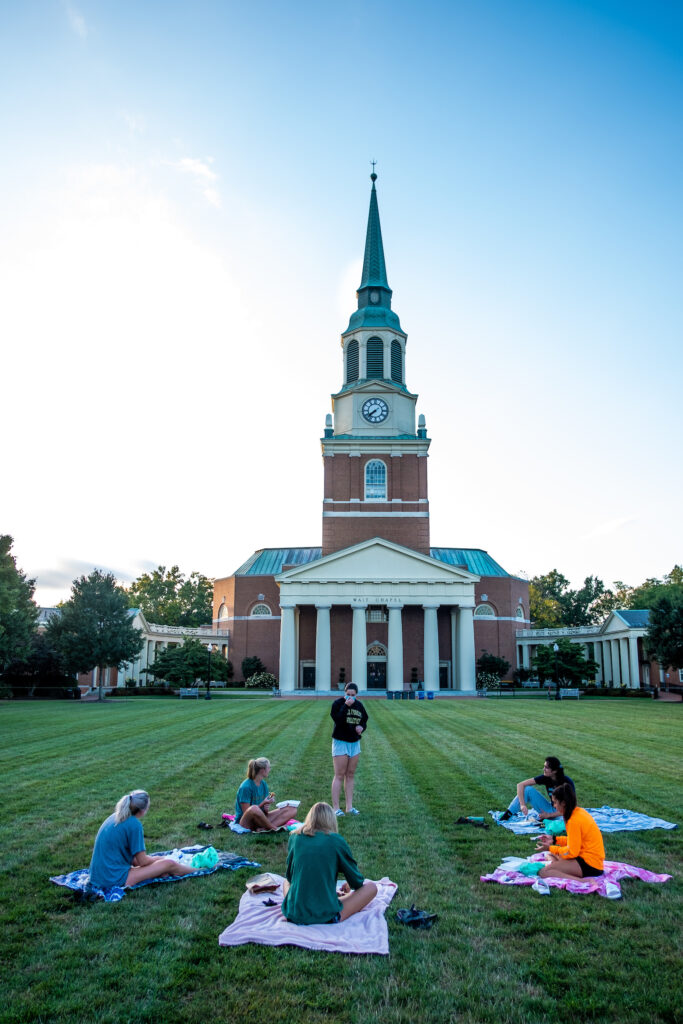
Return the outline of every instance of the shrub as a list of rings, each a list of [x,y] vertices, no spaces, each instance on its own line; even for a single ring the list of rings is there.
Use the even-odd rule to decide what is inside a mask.
[[[265,666],[259,657],[255,656],[247,656],[242,661],[242,673],[245,680],[256,674],[260,674],[266,671]]]
[[[264,672],[255,673],[245,680],[245,687],[250,688],[271,689],[278,686],[278,682],[276,678],[273,674],[264,671]]]

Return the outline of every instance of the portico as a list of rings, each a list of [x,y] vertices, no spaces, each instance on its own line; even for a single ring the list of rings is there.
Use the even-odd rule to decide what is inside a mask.
[[[373,647],[372,620],[368,621],[369,608],[386,615],[386,689],[400,691],[409,680],[405,665],[417,660],[424,666],[424,689],[439,690],[439,668],[444,661],[449,659],[456,690],[472,691],[476,690],[473,622],[474,588],[479,576],[381,538],[373,538],[275,576],[280,589],[281,624],[279,681],[282,692],[299,689],[300,643],[299,620],[303,609],[315,609],[315,691],[328,693],[332,688],[332,642],[343,644],[345,638],[333,637],[333,630],[343,628],[343,616],[335,616],[336,609],[351,609],[351,677],[363,691],[368,687],[368,649]],[[447,651],[440,651],[437,612],[450,617]],[[415,624],[422,617],[421,635],[416,637]],[[410,620],[411,628],[406,630],[406,620]]]

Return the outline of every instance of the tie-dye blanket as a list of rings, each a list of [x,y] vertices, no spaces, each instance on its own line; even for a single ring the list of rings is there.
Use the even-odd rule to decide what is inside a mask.
[[[549,894],[551,888],[565,889],[572,893],[589,893],[596,892],[605,898],[618,899],[622,894],[619,882],[630,877],[652,883],[662,883],[667,881],[673,876],[666,874],[658,874],[621,862],[604,861],[604,875],[584,879],[528,876],[520,872],[520,866],[526,863],[545,860],[544,853],[537,853],[526,859],[517,857],[506,857],[495,871],[488,875],[480,876],[480,880],[515,886],[529,886],[539,894]]]
[[[645,830],[657,828],[668,829],[675,829],[679,825],[657,818],[651,817],[645,814],[624,809],[616,808],[605,805],[599,808],[586,808],[589,814],[593,817],[602,833]],[[539,823],[537,815],[532,811],[527,817],[520,813],[505,821],[501,821],[500,817],[503,812],[495,811],[488,811],[489,815],[500,825],[518,835],[535,835],[543,830],[543,825]]]
[[[112,887],[104,889],[90,884],[89,869],[81,869],[62,875],[50,877],[50,881],[57,885],[65,887],[78,894],[83,899],[89,901],[103,900],[107,902],[118,902],[125,896],[126,892],[146,885],[181,881],[211,874],[221,869],[236,870],[243,867],[258,868],[260,864],[233,853],[218,850],[219,861],[213,868],[200,870],[191,875],[167,876],[147,880],[130,887]],[[188,848],[157,852],[151,856],[171,857],[181,863],[189,863],[195,854],[207,849],[207,846],[196,845]]]

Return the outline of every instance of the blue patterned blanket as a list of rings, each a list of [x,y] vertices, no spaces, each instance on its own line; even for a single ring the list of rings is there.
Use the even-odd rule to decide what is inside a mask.
[[[599,808],[586,808],[589,814],[593,817],[602,833],[645,830],[657,828],[668,829],[675,829],[679,825],[657,818],[651,817],[645,814],[605,805]],[[536,835],[543,830],[542,823],[519,814],[515,815],[506,821],[499,821],[502,812],[496,811],[488,811],[489,815],[499,824],[516,834],[529,835]]]
[[[114,887],[104,889],[90,884],[89,869],[81,869],[62,875],[50,877],[50,881],[57,885],[65,887],[77,894],[83,900],[90,901],[103,900],[107,902],[116,902],[121,900],[129,889],[136,889],[146,885],[164,883],[176,882],[211,874],[221,869],[234,870],[244,867],[259,868],[261,864],[245,858],[237,854],[218,850],[219,862],[210,869],[201,870],[191,875],[167,876],[144,881],[128,888]],[[207,846],[197,845],[177,850],[155,852],[152,856],[170,856],[176,854],[184,854],[190,857],[208,848]]]

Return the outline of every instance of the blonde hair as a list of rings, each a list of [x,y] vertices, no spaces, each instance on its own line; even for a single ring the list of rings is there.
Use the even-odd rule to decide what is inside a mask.
[[[270,761],[265,757],[260,757],[250,760],[248,763],[247,775],[250,780],[253,780],[258,772],[268,769],[270,766]]]
[[[300,833],[311,836],[318,832],[328,833],[338,833],[338,827],[337,818],[333,809],[327,802],[317,802],[312,806],[307,815],[303,824],[298,830]]]
[[[132,792],[124,796],[117,802],[115,810],[115,824],[121,823],[138,812],[143,811],[148,807],[150,800],[148,793],[143,790],[133,790]]]

